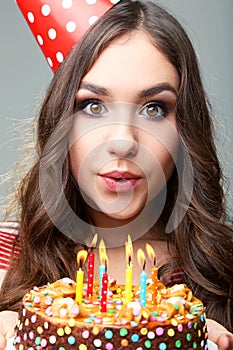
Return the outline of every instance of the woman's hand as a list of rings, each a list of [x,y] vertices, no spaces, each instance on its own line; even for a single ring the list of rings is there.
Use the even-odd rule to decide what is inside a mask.
[[[8,339],[13,337],[14,336],[14,332],[17,321],[18,314],[16,312],[10,311],[4,311],[0,312],[0,350],[4,350],[6,346],[7,340]]]
[[[217,344],[219,350],[233,350],[233,334],[228,331],[227,330],[227,329],[215,321],[211,319],[207,319],[208,336],[210,340]]]

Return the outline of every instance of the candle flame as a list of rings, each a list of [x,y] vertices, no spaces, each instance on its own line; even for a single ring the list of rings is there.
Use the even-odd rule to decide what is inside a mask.
[[[137,252],[137,256],[138,264],[143,267],[143,271],[145,268],[146,260],[145,255],[142,249],[140,247]]]
[[[83,268],[82,267],[85,263],[87,256],[88,252],[85,250],[80,250],[77,255],[77,261],[79,268]]]
[[[91,248],[95,248],[97,244],[98,234],[96,233],[93,238],[93,239],[91,243]]]
[[[129,263],[132,261],[133,255],[133,248],[132,241],[130,235],[128,235],[128,240],[129,241],[125,242],[126,260],[128,264]]]
[[[103,239],[101,239],[99,246],[99,254],[101,265],[107,265],[108,259],[106,251],[106,247]]]
[[[156,255],[154,251],[154,250],[151,245],[147,243],[146,246],[147,253],[149,257],[149,258],[153,263],[155,266],[156,262]]]

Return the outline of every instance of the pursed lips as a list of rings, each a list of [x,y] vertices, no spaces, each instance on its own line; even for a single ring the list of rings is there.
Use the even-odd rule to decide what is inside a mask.
[[[105,186],[109,191],[114,192],[127,192],[131,190],[136,187],[142,177],[142,176],[139,175],[128,171],[120,171],[117,170],[113,171],[104,173],[100,173],[98,174],[103,180]]]

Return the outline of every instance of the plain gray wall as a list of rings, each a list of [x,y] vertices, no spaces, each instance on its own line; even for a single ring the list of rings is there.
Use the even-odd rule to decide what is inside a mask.
[[[24,139],[19,129],[25,128],[23,122],[29,117],[33,116],[37,111],[44,92],[52,76],[52,73],[16,5],[14,0],[0,0],[0,47],[1,53],[0,76],[0,117],[0,175],[5,174],[13,168],[18,158],[17,148],[23,144]],[[216,119],[216,136],[218,148],[225,175],[230,182],[230,191],[233,183],[232,147],[233,133],[232,117],[233,105],[233,71],[232,67],[233,57],[233,0],[159,0],[155,2],[164,6],[179,19],[189,34],[197,53],[207,93],[214,108]],[[11,184],[3,182],[1,175],[0,190],[1,200],[7,193],[11,192]],[[230,196],[229,205],[232,209],[232,201]]]

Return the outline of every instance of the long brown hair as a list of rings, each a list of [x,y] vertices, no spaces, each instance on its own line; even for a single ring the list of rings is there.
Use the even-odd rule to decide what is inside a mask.
[[[79,87],[82,77],[86,74],[100,54],[115,38],[134,30],[141,30],[147,33],[154,45],[162,51],[176,68],[180,78],[180,86],[177,104],[177,128],[184,146],[190,156],[193,173],[193,186],[192,195],[188,205],[184,200],[186,192],[185,177],[188,170],[185,166],[185,161],[181,159],[183,172],[180,185],[175,171],[168,183],[167,201],[161,219],[166,228],[170,214],[175,218],[181,209],[185,209],[185,215],[180,223],[172,231],[165,234],[166,238],[176,245],[180,265],[184,270],[187,282],[197,296],[201,298],[207,307],[207,316],[216,320],[232,331],[232,311],[233,259],[232,228],[226,221],[222,183],[223,179],[213,139],[213,128],[210,116],[210,109],[203,89],[196,57],[189,39],[183,29],[174,17],[150,1],[133,1],[123,0],[111,8],[86,34],[80,43],[76,45],[56,73],[50,85],[40,111],[38,122],[37,160],[21,184],[19,193],[21,206],[20,229],[19,236],[22,246],[22,253],[16,265],[13,261],[0,292],[0,310],[7,309],[17,310],[23,294],[34,285],[39,285],[66,276],[74,277],[76,248],[73,241],[65,236],[53,223],[57,221],[61,224],[67,225],[72,221],[62,204],[60,193],[60,179],[68,203],[72,210],[84,220],[89,220],[82,197],[69,171],[68,149],[69,119],[76,112],[75,94]],[[40,192],[39,173],[44,166],[49,172],[46,184],[50,190],[51,197],[47,208],[44,207]],[[47,147],[48,141],[56,128],[67,120],[68,127],[60,130],[60,138]],[[178,186],[183,187],[182,196],[179,195]],[[62,169],[62,175],[57,173],[57,169]]]

